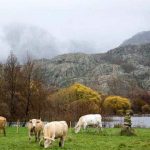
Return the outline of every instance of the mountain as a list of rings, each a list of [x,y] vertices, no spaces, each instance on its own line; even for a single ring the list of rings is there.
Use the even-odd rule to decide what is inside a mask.
[[[66,54],[58,56],[52,59],[45,59],[37,60],[37,64],[42,64],[42,70],[40,71],[45,71],[45,78],[44,76],[45,82],[49,85],[54,84],[60,87],[65,87],[77,82],[84,84],[96,90],[111,94],[123,95],[125,96],[132,93],[130,92],[134,90],[139,89],[150,90],[150,44],[146,44],[142,45],[130,45],[116,48],[111,50],[106,53],[100,54],[94,54],[74,53]]]
[[[144,31],[139,33],[138,33],[129,39],[125,40],[121,45],[121,46],[132,45],[137,45],[146,44],[150,43],[150,31]]]

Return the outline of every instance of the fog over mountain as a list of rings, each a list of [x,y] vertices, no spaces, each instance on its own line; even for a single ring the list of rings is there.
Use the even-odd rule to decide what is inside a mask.
[[[124,40],[134,35],[139,32],[144,31],[149,31],[150,29],[149,23],[150,17],[150,10],[149,8],[150,4],[150,0],[81,0],[21,0],[1,0],[0,3],[0,54],[1,52],[0,60],[4,60],[8,55],[10,50],[14,50],[19,57],[24,56],[25,51],[29,51],[33,55],[38,58],[40,57],[50,58],[60,54],[67,53],[81,52],[90,53],[98,53],[105,52],[120,45]]]
[[[24,55],[27,53],[38,59],[39,58],[43,58],[43,57],[47,58],[51,58],[53,56],[57,55],[58,53],[57,43],[56,43],[55,39],[51,34],[44,30],[35,26],[30,26],[18,24],[10,24],[12,25],[5,26],[3,29],[3,35],[1,39],[7,46],[7,50],[8,49],[14,52],[18,57],[18,58],[23,59]]]
[[[30,25],[20,24],[9,24],[2,29],[0,39],[0,47],[3,52],[0,58],[1,60],[5,60],[8,55],[10,51],[12,51],[16,54],[20,61],[23,61],[24,57],[27,53],[36,59],[43,58],[51,58],[60,54],[67,53],[71,53],[83,51],[91,53],[92,49],[94,52],[95,48],[93,44],[87,41],[73,40],[72,40],[65,42],[61,41],[52,35],[47,31],[39,27]]]

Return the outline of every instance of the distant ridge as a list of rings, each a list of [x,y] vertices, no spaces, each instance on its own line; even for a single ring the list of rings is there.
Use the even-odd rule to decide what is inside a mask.
[[[150,43],[150,31],[142,31],[144,32],[140,32],[128,39],[123,42],[120,46],[135,45],[139,45],[146,44]]]
[[[150,73],[150,44],[145,44],[143,45],[130,45],[116,48],[111,50],[106,53],[100,54],[93,54],[75,53],[71,53],[57,56],[53,59],[39,60],[35,60],[38,62],[35,64],[43,64],[43,70],[45,75],[44,79],[47,85],[56,85],[59,87],[65,87],[70,85],[76,82],[86,85],[96,90],[101,91],[105,93],[111,94],[115,94],[114,91],[119,95],[129,95],[133,88],[136,89],[142,89],[150,91],[150,77],[149,79]]]

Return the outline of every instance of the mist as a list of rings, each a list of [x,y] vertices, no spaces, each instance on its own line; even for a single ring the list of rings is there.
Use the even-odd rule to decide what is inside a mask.
[[[3,62],[7,58],[10,52],[13,52],[18,58],[20,62],[24,61],[25,56],[28,54],[32,56],[32,57],[36,59],[45,58],[49,59],[58,55],[60,55],[66,53],[75,53],[79,52],[90,53],[94,52],[96,49],[95,45],[92,42],[88,41],[75,40],[61,41],[55,37],[47,31],[37,26],[21,24],[17,23],[13,23],[5,26],[2,28],[0,40],[0,47],[3,52],[0,58]]]
[[[120,45],[123,41],[129,38],[138,32],[150,30],[150,1],[148,0],[88,0],[28,0],[12,0],[4,0],[6,1],[0,0],[0,54],[0,60],[5,60],[7,57],[10,51],[14,51],[19,58],[21,60],[24,55],[27,51],[37,58],[51,58],[64,53],[76,52],[93,53],[100,53],[105,52]]]

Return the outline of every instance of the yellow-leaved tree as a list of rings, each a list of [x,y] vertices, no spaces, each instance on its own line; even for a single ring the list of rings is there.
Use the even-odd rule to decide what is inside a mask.
[[[127,109],[128,111],[131,107],[131,104],[129,99],[127,98],[126,98],[119,96],[108,96],[104,101],[103,105],[106,113],[115,114],[117,114],[119,112],[125,113]]]
[[[63,118],[63,119],[65,118],[67,120],[76,120],[82,115],[84,115],[90,113],[100,113],[101,109],[101,107],[102,99],[100,94],[90,88],[79,83],[76,83],[71,86],[60,90],[52,95],[51,94],[49,98],[51,105],[51,109],[53,113],[52,120],[59,120]]]

